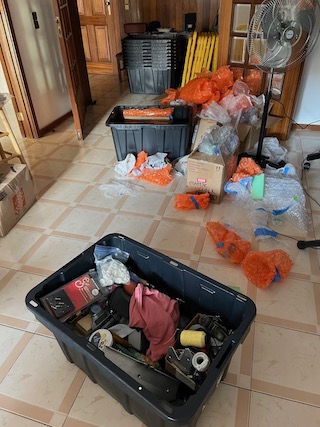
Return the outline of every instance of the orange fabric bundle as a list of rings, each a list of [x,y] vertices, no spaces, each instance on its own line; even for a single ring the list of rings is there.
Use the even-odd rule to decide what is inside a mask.
[[[232,176],[230,180],[232,182],[237,182],[245,178],[256,175],[259,175],[263,173],[263,171],[259,165],[257,165],[253,159],[248,157],[242,157],[240,161],[235,172]]]
[[[202,210],[207,208],[209,204],[210,199],[210,195],[209,193],[206,193],[198,195],[188,194],[179,194],[175,196],[175,209],[180,210],[202,209]]]
[[[207,230],[213,239],[216,245],[216,249],[218,253],[231,262],[236,264],[240,264],[250,250],[251,246],[250,242],[242,240],[235,232],[229,230],[220,223],[218,222],[207,222]]]
[[[138,117],[145,118],[145,117],[149,118],[168,118],[173,115],[174,109],[175,108],[129,108],[123,110],[123,117],[126,118]]]
[[[162,186],[164,186],[168,184],[172,181],[173,177],[170,174],[172,168],[171,164],[167,164],[163,169],[156,170],[152,169],[148,169],[144,168],[142,172],[142,174],[139,178],[146,181]]]
[[[257,252],[253,251],[248,253],[242,264],[243,271],[247,278],[255,285],[260,288],[266,288],[273,282],[281,281],[286,278],[293,264],[288,254],[282,250],[275,250],[267,252]]]

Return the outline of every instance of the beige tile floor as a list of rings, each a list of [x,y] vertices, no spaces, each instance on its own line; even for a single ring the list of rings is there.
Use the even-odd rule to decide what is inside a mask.
[[[320,427],[320,285],[319,252],[314,249],[299,251],[294,240],[282,237],[277,241],[263,243],[252,240],[253,249],[277,248],[286,249],[295,263],[286,281],[262,291],[247,281],[238,266],[231,265],[217,255],[205,227],[207,221],[218,220],[232,224],[247,235],[251,233],[246,211],[234,206],[226,197],[221,205],[211,205],[207,211],[178,212],[174,210],[174,195],[185,190],[185,177],[177,177],[165,188],[144,184],[145,190],[138,197],[120,196],[113,199],[107,199],[98,187],[114,177],[113,169],[116,159],[111,132],[104,124],[112,107],[118,104],[151,104],[157,102],[156,96],[130,95],[126,82],[120,85],[115,77],[91,76],[90,80],[96,105],[90,107],[88,117],[89,137],[80,142],[75,139],[72,120],[66,121],[53,132],[38,140],[23,140],[23,150],[34,179],[38,200],[8,235],[0,240],[0,425],[8,427],[37,427],[44,426],[63,427],[142,426],[141,421],[129,414],[99,386],[93,383],[76,367],[66,360],[52,334],[41,325],[25,307],[24,298],[28,291],[105,234],[119,232],[162,252],[227,285],[239,287],[241,292],[251,297],[257,305],[257,316],[250,333],[233,358],[226,378],[219,386],[198,421],[198,426],[237,427]],[[320,147],[319,132],[296,131],[285,144],[289,151],[288,158],[298,167],[306,154]],[[309,235],[284,223],[282,230],[295,237],[310,238],[320,237],[320,210],[317,204],[306,200],[311,222]],[[304,181],[314,198],[320,202],[319,178],[320,161],[314,161]]]

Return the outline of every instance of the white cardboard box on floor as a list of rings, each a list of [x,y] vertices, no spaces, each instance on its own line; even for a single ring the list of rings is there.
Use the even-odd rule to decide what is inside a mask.
[[[0,163],[0,236],[5,236],[14,226],[35,201],[35,195],[33,181],[26,164],[14,164]]]
[[[194,144],[192,148],[192,152],[188,158],[187,167],[187,180],[186,189],[188,193],[201,193],[210,192],[210,198],[214,203],[219,204],[223,197],[225,184],[235,171],[237,164],[238,150],[227,157],[209,155],[196,151],[201,141],[201,138],[205,131],[216,124],[215,121],[204,119],[200,119],[199,125]]]

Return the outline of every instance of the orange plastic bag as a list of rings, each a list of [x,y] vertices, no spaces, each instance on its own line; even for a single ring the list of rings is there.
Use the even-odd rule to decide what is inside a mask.
[[[133,170],[138,169],[140,168],[142,164],[144,164],[147,160],[148,156],[146,152],[142,151],[138,153],[135,165],[133,169]]]
[[[262,75],[261,71],[254,69],[252,69],[247,77],[244,78],[245,83],[249,86],[250,90],[250,94],[255,95],[260,95],[260,89],[262,77]]]
[[[216,71],[212,77],[213,82],[214,82],[216,88],[220,91],[221,95],[225,94],[228,90],[228,89],[232,88],[234,80],[233,77],[233,73],[230,69],[230,66],[222,66]]]
[[[167,89],[166,88],[165,93],[168,95],[161,100],[161,105],[164,106],[170,105],[170,102],[175,100],[179,98],[180,92],[179,90],[171,88]]]
[[[216,245],[216,249],[218,253],[231,262],[236,264],[240,264],[250,250],[251,246],[250,242],[244,240],[234,232],[228,229],[218,222],[207,222],[207,230],[213,239],[213,240]]]
[[[210,195],[209,193],[205,193],[203,194],[198,195],[188,194],[179,194],[175,196],[175,209],[179,210],[183,210],[200,209],[202,210],[207,208],[209,204],[210,199]]]
[[[235,172],[230,179],[231,182],[237,182],[245,178],[256,175],[259,175],[263,173],[263,171],[259,165],[257,165],[253,159],[248,157],[242,157],[240,161]]]
[[[141,176],[139,176],[140,179],[162,186],[164,186],[168,184],[172,181],[173,177],[170,174],[172,168],[171,164],[167,164],[163,169],[156,170],[144,168]]]
[[[200,78],[196,78],[188,82],[185,86],[181,88],[180,93],[180,98],[184,100],[187,103],[202,104],[206,102],[211,98],[212,94],[212,84],[211,79],[204,77]]]
[[[287,253],[282,250],[274,250],[267,252],[258,252],[252,251],[248,253],[242,263],[242,269],[247,278],[255,285],[260,288],[266,288],[273,282],[279,282],[286,278],[293,265],[293,263]]]

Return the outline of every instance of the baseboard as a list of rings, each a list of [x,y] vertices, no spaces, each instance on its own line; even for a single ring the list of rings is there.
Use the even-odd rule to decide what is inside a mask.
[[[313,131],[320,131],[320,125],[316,125],[300,124],[293,124],[292,129],[297,130],[305,129]]]

